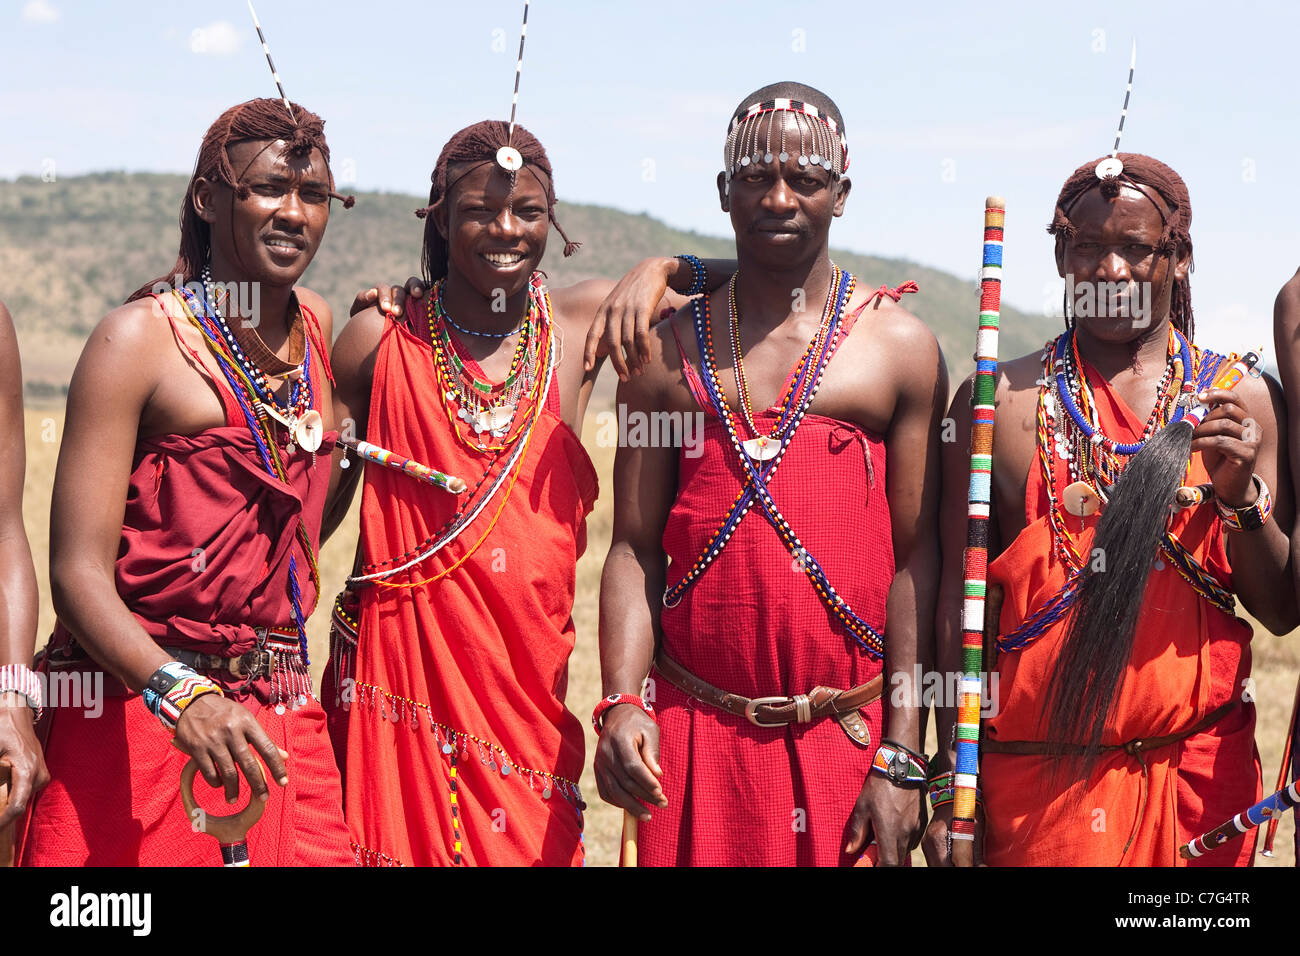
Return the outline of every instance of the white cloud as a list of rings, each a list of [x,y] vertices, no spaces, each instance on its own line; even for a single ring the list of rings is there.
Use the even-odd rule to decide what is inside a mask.
[[[32,23],[53,23],[60,19],[62,13],[47,0],[31,0],[23,6],[22,16],[25,21]]]
[[[216,21],[205,26],[194,29],[191,33],[190,48],[193,53],[201,55],[228,56],[237,52],[242,46],[242,35],[229,21]]]

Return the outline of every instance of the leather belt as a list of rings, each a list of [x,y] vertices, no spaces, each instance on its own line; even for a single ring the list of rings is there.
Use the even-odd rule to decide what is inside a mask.
[[[297,643],[296,629],[284,627],[260,627],[254,627],[258,645],[255,649],[237,657],[230,657],[165,646],[163,650],[175,659],[197,671],[216,672],[251,681],[264,677],[270,679],[275,672],[277,659],[301,654]]]
[[[847,691],[821,686],[815,687],[806,694],[749,698],[726,692],[697,677],[661,650],[656,654],[655,668],[671,684],[694,698],[745,719],[755,726],[768,728],[785,726],[794,723],[809,723],[827,717],[834,717],[853,741],[865,747],[871,744],[867,722],[859,709],[880,699],[884,684],[883,675]]]
[[[1125,743],[1102,745],[1100,749],[1104,752],[1119,750],[1140,758],[1143,753],[1175,743],[1208,729],[1238,706],[1239,700],[1233,699],[1208,714],[1189,729],[1177,733],[1156,737],[1136,738]],[[985,737],[980,748],[986,753],[1016,755],[1076,755],[1084,753],[1085,747],[1077,744],[1056,744],[1046,741],[1003,741]]]

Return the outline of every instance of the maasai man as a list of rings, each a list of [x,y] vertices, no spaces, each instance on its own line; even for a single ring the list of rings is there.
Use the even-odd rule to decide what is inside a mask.
[[[1274,381],[1249,377],[1233,390],[1208,389],[1224,358],[1195,345],[1188,275],[1193,264],[1188,188],[1174,170],[1148,156],[1120,153],[1121,173],[1094,161],[1078,168],[1061,190],[1049,232],[1056,237],[1057,270],[1066,280],[1066,330],[1043,351],[1000,364],[996,401],[989,584],[1003,590],[996,648],[987,659],[992,702],[984,726],[981,780],[985,826],[984,860],[993,865],[1178,865],[1178,846],[1258,800],[1260,780],[1249,679],[1251,626],[1234,615],[1234,594],[1268,630],[1283,634],[1296,623],[1287,564],[1293,500],[1284,447],[1282,398]],[[1092,541],[1104,495],[1145,440],[1183,410],[1195,393],[1214,409],[1195,432],[1186,485],[1207,485],[1211,501],[1174,512],[1164,544],[1155,555],[1132,648],[1103,647],[1071,654],[1069,605],[1085,561],[1104,574],[1106,555],[1093,552]],[[967,379],[950,406],[958,437],[944,449],[944,574],[937,620],[940,669],[958,670],[971,382]],[[951,803],[937,811],[925,843],[931,861],[945,861]],[[1209,865],[1246,864],[1254,841],[1247,840],[1197,861]],[[950,743],[955,712],[941,714],[940,740]]]
[[[1300,425],[1300,269],[1280,290],[1275,302],[1274,321],[1274,338],[1280,377],[1288,402],[1287,413],[1291,474],[1295,494],[1294,482],[1300,477],[1300,463],[1293,457],[1300,453],[1300,434],[1296,433]],[[1296,591],[1300,594],[1300,567],[1295,550],[1300,544],[1300,528],[1295,528],[1291,533],[1292,563]],[[1296,745],[1300,743],[1300,714],[1296,726],[1291,727],[1292,753],[1297,754]],[[1295,857],[1300,866],[1300,827],[1296,827],[1294,841]],[[1300,764],[1293,755],[1292,779],[1296,779],[1296,772]]]
[[[857,861],[874,833],[881,864],[903,863],[921,833],[924,768],[919,712],[912,694],[882,693],[883,679],[925,663],[938,567],[938,422],[947,393],[946,371],[935,336],[895,302],[901,291],[872,290],[835,266],[827,252],[831,220],[843,213],[850,186],[842,118],[827,95],[801,84],[781,83],[746,96],[732,119],[718,182],[722,210],[730,214],[738,251],[738,273],[727,289],[701,298],[653,331],[648,371],[619,387],[629,417],[669,411],[674,416],[706,415],[702,455],[671,448],[620,447],[616,460],[613,538],[602,581],[600,631],[604,698],[594,716],[603,731],[594,761],[601,797],[639,817],[641,864],[849,864]],[[652,674],[655,717],[639,695]]]
[[[464,480],[468,489],[453,494],[374,463],[366,469],[359,558],[351,589],[336,606],[332,661],[323,691],[344,776],[346,813],[357,858],[363,864],[571,865],[581,863],[583,728],[565,706],[577,561],[585,547],[585,519],[597,497],[597,475],[577,436],[600,363],[596,356],[616,342],[621,375],[635,367],[666,283],[703,285],[710,263],[649,259],[620,283],[621,290],[593,332],[593,319],[613,283],[594,281],[548,291],[537,271],[555,215],[552,170],[542,145],[523,127],[487,120],[460,131],[444,146],[433,172],[422,254],[424,281],[434,283],[423,301],[409,301],[402,317],[373,306],[352,317],[334,348],[337,420],[371,443]],[[523,169],[506,169],[496,159],[503,148],[517,150]],[[341,519],[350,488],[344,487],[329,513]]]
[[[37,625],[37,588],[33,561],[23,521],[23,496],[26,450],[24,437],[23,386],[18,345],[12,320],[4,304],[0,302],[0,596],[0,728],[0,763],[10,767],[11,791],[7,805],[0,806],[0,834],[25,811],[30,798],[48,783],[49,777],[34,730],[34,721],[42,709],[42,685],[31,668]]]
[[[35,802],[20,857],[25,865],[187,865],[220,862],[216,847],[183,812],[176,781],[190,756],[206,780],[234,802],[243,776],[266,811],[247,841],[253,865],[350,863],[338,780],[321,708],[310,695],[303,624],[317,601],[316,551],[334,441],[328,359],[332,315],[322,299],[295,284],[320,246],[334,195],[322,120],[296,104],[258,98],[225,111],[207,131],[182,208],[180,253],[172,270],[105,317],[92,333],[71,381],[65,432],[54,485],[51,525],[51,580],[58,623],[44,659],[48,672],[73,671],[103,680],[102,713],[65,707],[50,712],[46,754],[54,782]],[[264,782],[259,757],[276,785]]]

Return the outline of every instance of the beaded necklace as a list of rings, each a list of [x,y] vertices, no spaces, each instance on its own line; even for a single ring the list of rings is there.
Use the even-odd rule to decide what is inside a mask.
[[[258,450],[263,466],[269,474],[287,486],[291,485],[265,405],[258,400],[257,388],[251,371],[224,323],[189,289],[176,289],[173,293],[186,317],[202,334],[239,405]],[[296,556],[290,555],[287,587],[303,665],[309,665],[305,614],[303,610]],[[320,578],[316,552],[301,513],[297,520],[296,536],[308,564],[317,601],[320,594]],[[310,348],[308,339],[304,359],[304,368],[310,370]],[[308,371],[305,388],[310,395],[310,375]]]
[[[729,332],[734,372],[741,413],[753,437],[741,442],[749,456],[761,461],[770,459],[777,454],[780,446],[777,437],[782,424],[781,417],[774,423],[771,430],[765,434],[755,425],[752,415],[752,400],[744,370],[739,331],[740,319],[735,292],[739,272],[733,274],[728,286]],[[817,334],[805,352],[805,358],[817,350],[828,329],[836,290],[839,282],[840,269],[832,264],[833,274],[823,311],[823,317]]]
[[[534,273],[530,280],[528,308],[507,377],[500,383],[485,382],[471,374],[460,357],[448,329],[448,319],[442,305],[443,279],[436,283],[428,308],[430,338],[434,353],[440,398],[461,443],[474,450],[500,450],[517,440],[522,433],[522,423],[516,429],[518,407],[522,397],[532,393],[539,379],[538,371],[544,364],[539,345],[543,327],[550,330],[551,306],[540,273]],[[457,422],[464,422],[473,433],[472,439]]]

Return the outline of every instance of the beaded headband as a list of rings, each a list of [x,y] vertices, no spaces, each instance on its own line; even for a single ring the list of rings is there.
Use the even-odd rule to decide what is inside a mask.
[[[798,164],[802,167],[810,165],[820,166],[837,177],[849,169],[849,157],[846,137],[834,118],[810,103],[790,98],[775,98],[753,104],[737,112],[730,121],[724,155],[724,172],[727,183],[738,170],[753,164],[773,162],[774,158],[784,164],[790,156],[785,144],[786,130],[782,129],[777,143],[778,151],[774,154],[772,148],[772,127],[775,121],[769,122],[763,149],[759,148],[759,129],[763,115],[780,111],[794,114],[799,136]]]

